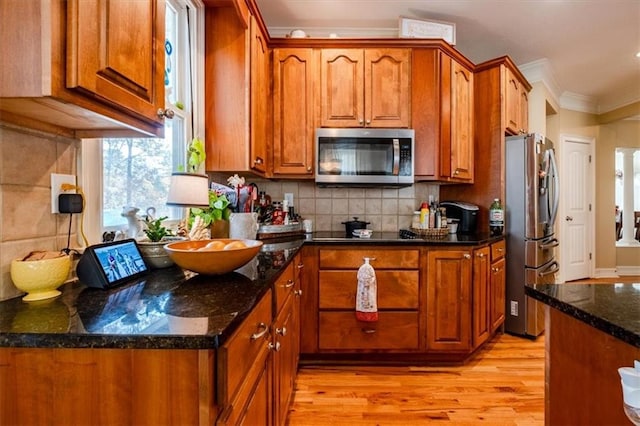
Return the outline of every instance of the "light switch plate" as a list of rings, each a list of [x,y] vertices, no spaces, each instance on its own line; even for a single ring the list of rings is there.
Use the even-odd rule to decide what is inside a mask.
[[[284,196],[284,200],[285,198],[288,202],[289,207],[290,206],[294,206],[294,197],[293,193],[285,193]]]
[[[65,191],[62,190],[62,185],[66,183],[75,186],[76,184],[76,175],[59,174],[51,173],[51,212],[55,214],[55,213],[59,213],[58,199],[58,195],[62,193],[76,193],[76,189]]]

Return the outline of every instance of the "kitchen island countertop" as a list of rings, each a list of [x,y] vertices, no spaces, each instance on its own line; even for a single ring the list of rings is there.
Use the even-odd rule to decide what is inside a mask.
[[[626,284],[566,284],[543,284],[529,285],[525,287],[525,294],[550,306],[601,331],[640,349],[640,283]]]

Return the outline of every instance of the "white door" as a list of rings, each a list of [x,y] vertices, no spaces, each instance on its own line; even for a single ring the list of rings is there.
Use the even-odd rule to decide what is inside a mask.
[[[560,268],[559,281],[562,282],[591,277],[595,260],[593,256],[594,216],[593,212],[594,202],[594,165],[592,161],[592,155],[594,139],[576,136],[561,135],[559,154],[560,198],[560,213],[557,220],[560,244]]]

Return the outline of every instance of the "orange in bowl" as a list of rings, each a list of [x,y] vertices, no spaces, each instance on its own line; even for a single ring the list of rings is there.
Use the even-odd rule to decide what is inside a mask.
[[[231,272],[245,265],[257,255],[263,245],[263,241],[244,239],[213,239],[211,240],[195,240],[171,242],[164,246],[165,250],[176,264],[182,268],[206,275],[219,275]]]

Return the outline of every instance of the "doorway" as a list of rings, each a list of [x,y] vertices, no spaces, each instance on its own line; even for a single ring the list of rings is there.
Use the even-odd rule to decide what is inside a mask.
[[[595,251],[594,241],[595,227],[594,210],[595,202],[594,198],[595,176],[594,158],[593,151],[595,140],[587,137],[561,134],[559,148],[560,202],[558,219],[558,229],[560,244],[560,271],[558,275],[559,282],[563,282],[593,277],[594,256]]]

